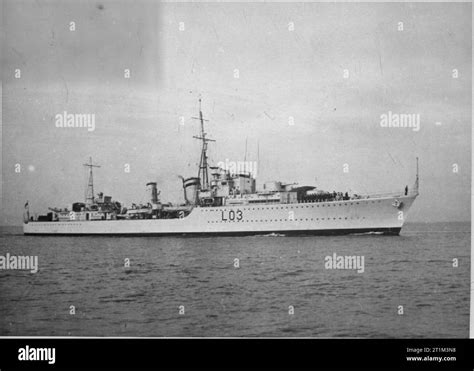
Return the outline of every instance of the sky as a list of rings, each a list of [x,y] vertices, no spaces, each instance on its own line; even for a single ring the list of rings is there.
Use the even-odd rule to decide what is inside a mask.
[[[201,144],[191,136],[199,134],[199,123],[191,118],[198,115],[200,96],[208,135],[217,141],[208,145],[211,163],[230,161],[258,161],[257,188],[272,180],[316,186],[320,189],[364,193],[381,193],[401,190],[414,183],[417,156],[420,168],[420,195],[409,212],[408,221],[470,221],[471,181],[471,82],[471,3],[160,3],[153,1],[7,1],[3,1],[1,69],[2,73],[2,211],[0,225],[20,225],[26,199],[32,213],[45,213],[48,206],[63,207],[84,199],[87,172],[83,165],[90,157],[99,165],[94,174],[95,189],[127,205],[146,200],[146,182],[157,181],[163,202],[183,200],[180,177],[196,176]],[[64,113],[95,115],[95,130],[56,127],[56,115]],[[381,114],[419,114],[420,129],[381,126]]]

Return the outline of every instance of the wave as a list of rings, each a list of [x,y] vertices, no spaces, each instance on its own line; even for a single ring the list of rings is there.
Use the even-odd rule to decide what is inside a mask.
[[[355,233],[351,233],[351,235],[383,235],[384,232],[378,231],[369,231],[371,232]]]
[[[271,233],[267,234],[260,235],[258,236],[267,237],[286,237],[286,235],[285,234],[277,233]]]

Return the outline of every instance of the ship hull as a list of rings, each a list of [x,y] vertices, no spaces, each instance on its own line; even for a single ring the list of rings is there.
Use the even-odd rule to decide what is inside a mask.
[[[408,211],[417,195],[405,196],[340,201],[286,204],[281,203],[269,204],[237,205],[218,207],[195,207],[188,216],[181,219],[106,220],[96,221],[30,222],[23,225],[24,235],[41,235],[74,236],[88,235],[127,236],[234,236],[275,234],[292,235],[339,235],[363,233],[398,235],[406,219]]]
[[[296,236],[326,236],[337,235],[362,234],[400,235],[401,228],[368,228],[366,229],[341,229],[319,230],[303,230],[261,231],[242,231],[238,232],[234,231],[224,232],[191,232],[187,233],[171,232],[156,233],[152,232],[146,233],[137,233],[133,232],[127,233],[115,233],[111,232],[97,233],[71,233],[67,232],[61,233],[44,233],[42,232],[34,233],[25,232],[24,235],[35,236],[86,236],[90,235],[99,236],[119,236],[144,237],[151,236],[186,237],[200,237],[227,236],[231,237],[244,236],[273,235]]]

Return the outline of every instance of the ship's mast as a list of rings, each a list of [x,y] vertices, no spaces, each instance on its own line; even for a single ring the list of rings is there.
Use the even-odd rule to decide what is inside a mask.
[[[416,177],[414,189],[415,194],[418,195],[419,193],[419,170],[418,157],[416,157]]]
[[[101,167],[98,165],[94,165],[92,162],[92,157],[90,157],[89,161],[90,162],[82,165],[88,167],[89,167],[89,177],[86,195],[85,200],[86,205],[91,206],[94,202],[94,197],[93,176],[93,167]]]
[[[193,136],[193,138],[198,139],[202,141],[202,146],[200,162],[199,167],[198,177],[200,178],[201,182],[201,189],[205,190],[209,189],[209,183],[207,155],[207,142],[215,142],[215,140],[209,139],[206,136],[207,134],[204,129],[204,121],[210,121],[203,118],[201,106],[201,98],[199,98],[199,117],[193,117],[191,118],[200,120],[201,127],[201,131],[200,136]]]

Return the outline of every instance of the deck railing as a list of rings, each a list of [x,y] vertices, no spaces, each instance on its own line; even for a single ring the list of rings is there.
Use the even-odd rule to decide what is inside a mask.
[[[313,203],[330,202],[351,201],[356,200],[373,199],[380,198],[401,197],[406,195],[402,190],[401,192],[390,192],[380,193],[360,194],[351,196],[347,199],[343,197],[343,198],[334,197],[325,199],[321,198],[322,199],[314,199],[298,200],[297,203]],[[414,193],[409,191],[407,195],[411,195]]]

